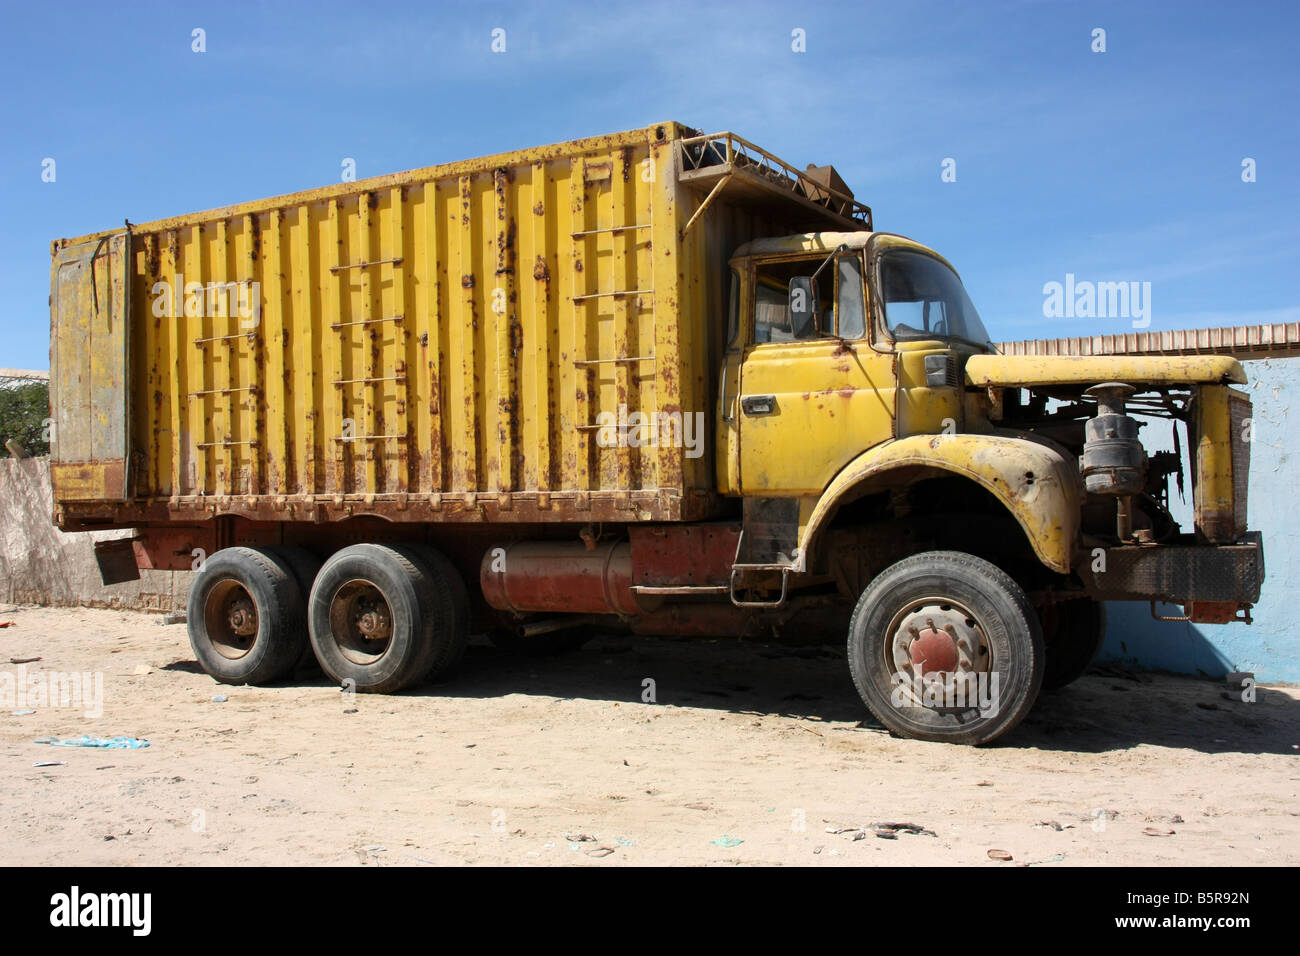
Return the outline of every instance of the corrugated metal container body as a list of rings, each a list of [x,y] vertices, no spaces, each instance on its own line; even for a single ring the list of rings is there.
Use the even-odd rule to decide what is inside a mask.
[[[134,227],[127,253],[94,265],[105,236],[123,249],[121,231],[55,243],[55,288],[98,283],[125,293],[127,366],[106,393],[61,373],[85,343],[86,295],[67,295],[53,307],[54,404],[70,420],[118,397],[129,435],[117,481],[98,447],[54,449],[66,480],[55,487],[60,523],[174,521],[228,514],[263,520],[328,520],[375,513],[399,520],[690,520],[716,512],[709,426],[730,253],[744,241],[807,222],[807,210],[718,201],[688,230],[684,229],[704,198],[679,180],[674,141],[695,132],[675,124],[665,125],[371,179]],[[601,420],[623,422],[639,411],[660,427],[600,436],[688,440],[598,442]],[[91,337],[122,331],[105,311]]]
[[[167,500],[171,510],[291,517],[284,509],[337,505],[360,514],[418,508],[423,517],[477,518],[481,509],[562,517],[569,511],[633,517],[688,517],[709,510],[710,459],[675,445],[599,447],[595,429],[600,411],[706,412],[707,349],[697,319],[710,291],[682,274],[708,230],[679,243],[683,211],[672,163],[676,126],[664,126],[356,183],[135,228],[128,265],[133,498]],[[55,329],[56,341],[84,349],[73,326]]]

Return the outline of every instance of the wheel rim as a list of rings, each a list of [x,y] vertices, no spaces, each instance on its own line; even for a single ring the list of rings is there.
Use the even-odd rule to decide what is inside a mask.
[[[224,658],[235,660],[245,657],[252,649],[256,642],[259,626],[259,617],[256,604],[251,595],[241,583],[233,579],[226,579],[215,584],[208,593],[204,606],[204,615],[207,635],[214,650]]]
[[[329,614],[331,634],[341,654],[352,663],[360,665],[373,664],[382,658],[392,644],[393,618],[390,604],[380,589],[372,582],[362,579],[346,581],[337,589],[330,601]]]
[[[945,706],[936,707],[917,694],[918,689],[932,681],[940,681],[952,688],[960,680],[978,681],[980,675],[994,672],[996,663],[994,649],[979,618],[964,605],[947,597],[931,596],[910,602],[895,614],[888,625],[888,641],[882,645],[884,672],[891,675],[891,684],[901,690],[905,705],[943,710],[960,711],[970,709],[971,694],[965,693],[958,698],[959,706],[948,706],[954,701],[945,697]]]

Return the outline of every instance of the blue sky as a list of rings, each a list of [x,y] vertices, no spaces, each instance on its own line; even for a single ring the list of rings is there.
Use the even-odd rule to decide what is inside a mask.
[[[1151,282],[1151,329],[1300,320],[1300,55],[1300,3],[947,2],[679,4],[432,4],[332,3],[5,4],[0,46],[0,330],[0,367],[48,368],[48,240],[338,182],[342,158],[354,157],[361,177],[671,120],[713,131],[730,129],[798,165],[830,162],[875,214],[877,228],[910,236],[937,248],[958,267],[995,340],[1131,331],[1128,319],[1045,319],[1043,284],[1065,278]],[[491,30],[506,29],[506,53],[491,53]],[[191,30],[205,29],[207,53],[191,52]],[[956,160],[956,182],[940,181],[944,158]],[[1091,51],[1093,29],[1106,30],[1106,53]],[[1241,181],[1245,157],[1256,160],[1256,182]],[[795,28],[806,31],[806,53],[791,51]],[[42,182],[42,160],[56,161],[56,181]]]

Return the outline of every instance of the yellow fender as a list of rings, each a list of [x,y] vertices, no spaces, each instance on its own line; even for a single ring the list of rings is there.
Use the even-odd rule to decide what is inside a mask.
[[[879,479],[895,469],[918,466],[965,476],[993,494],[1019,522],[1040,561],[1061,574],[1069,573],[1080,520],[1081,487],[1076,459],[1046,442],[1002,435],[970,434],[938,435],[916,435],[883,443],[854,458],[829,484],[802,525],[797,569],[807,570],[806,562],[819,533],[839,506],[890,484]]]

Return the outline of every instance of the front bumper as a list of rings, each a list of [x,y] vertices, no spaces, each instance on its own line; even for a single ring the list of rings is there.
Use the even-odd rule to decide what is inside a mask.
[[[1168,545],[1133,545],[1100,549],[1084,557],[1079,566],[1090,595],[1100,600],[1144,600],[1188,605],[1206,603],[1252,605],[1258,602],[1265,573],[1262,534],[1248,531],[1237,543],[1221,545],[1198,544],[1190,542]]]

